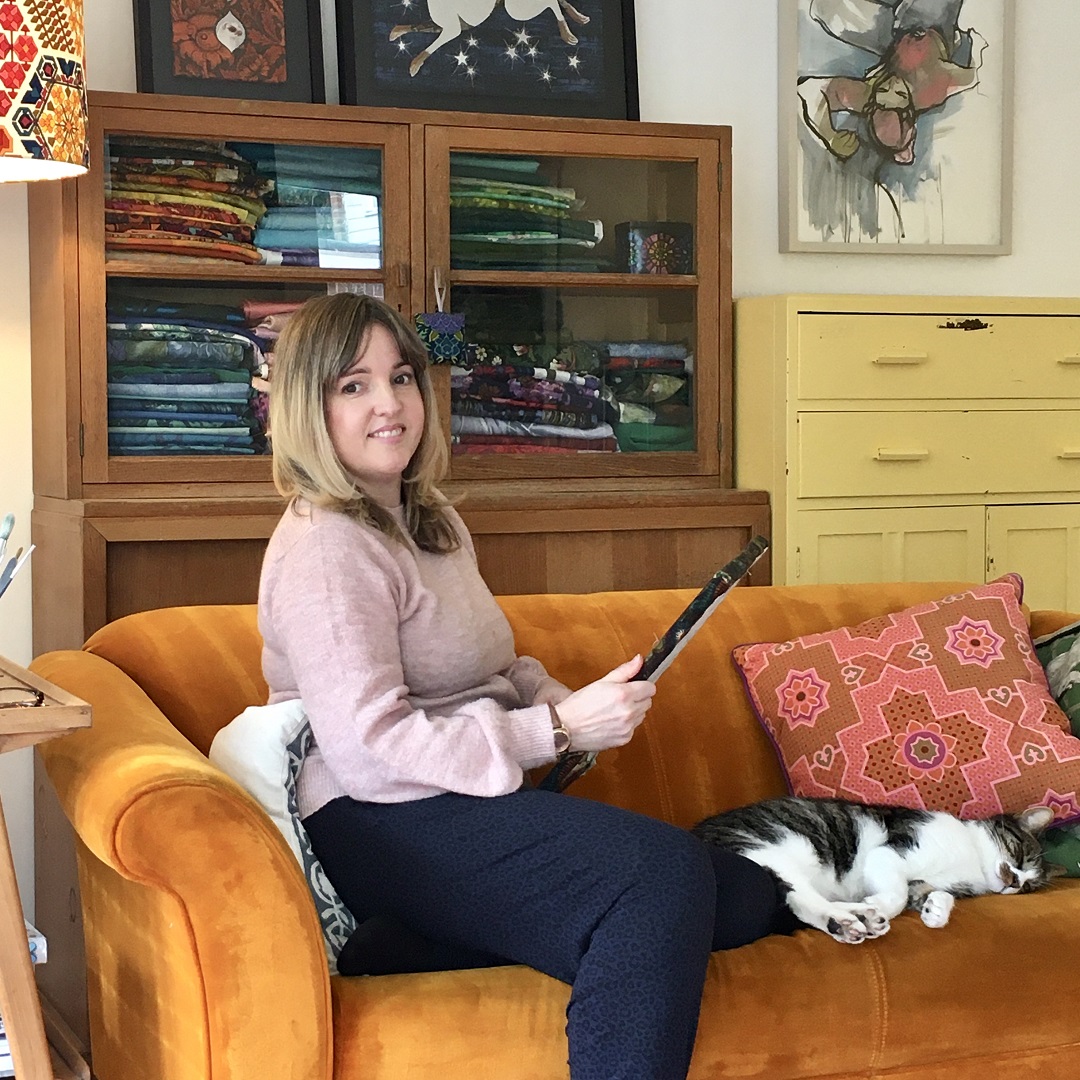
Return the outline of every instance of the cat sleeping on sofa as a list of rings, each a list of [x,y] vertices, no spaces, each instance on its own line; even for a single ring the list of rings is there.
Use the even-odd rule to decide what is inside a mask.
[[[786,796],[727,811],[699,822],[692,831],[706,842],[740,853],[770,871],[787,892],[786,903],[798,919],[842,942],[855,943],[887,933],[892,919],[911,906],[929,928],[944,927],[949,920],[955,897],[1032,891],[1065,871],[1044,861],[1038,837],[1054,819],[1052,810],[1036,806],[1019,815],[1000,815],[989,819],[964,821],[946,813]]]

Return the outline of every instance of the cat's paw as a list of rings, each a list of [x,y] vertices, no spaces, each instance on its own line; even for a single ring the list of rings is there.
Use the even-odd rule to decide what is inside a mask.
[[[936,890],[928,894],[923,901],[919,909],[922,922],[929,928],[942,928],[948,923],[955,900],[951,894],[940,890]]]
[[[827,913],[826,932],[836,940],[845,943],[860,943],[867,939],[879,937],[889,931],[889,921],[882,913],[872,906],[863,904],[833,904]]]

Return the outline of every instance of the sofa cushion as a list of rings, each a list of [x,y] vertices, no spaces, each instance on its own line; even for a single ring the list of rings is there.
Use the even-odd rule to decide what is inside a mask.
[[[337,973],[337,957],[357,926],[357,922],[330,882],[312,848],[310,839],[299,817],[295,782],[314,735],[300,701],[288,701],[272,705],[249,707],[217,733],[210,747],[209,759],[246,789],[263,808],[281,833],[303,870],[320,919],[330,972]]]
[[[1020,603],[1022,584],[1014,574],[996,581],[852,626],[783,641],[738,646],[733,653],[758,717],[776,746],[791,790],[798,795],[825,796],[948,811],[964,817],[984,817],[1005,811],[1018,812],[1038,802],[1052,807],[1060,821],[1080,818],[1080,741],[1068,734],[1068,722],[1051,695],[1035,654]]]

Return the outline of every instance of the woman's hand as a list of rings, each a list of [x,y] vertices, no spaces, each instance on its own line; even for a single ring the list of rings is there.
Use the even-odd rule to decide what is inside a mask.
[[[637,655],[598,680],[569,695],[558,706],[558,714],[571,736],[571,748],[575,751],[598,751],[626,744],[644,718],[656,689],[654,684],[646,681],[632,681],[642,666],[643,658]]]

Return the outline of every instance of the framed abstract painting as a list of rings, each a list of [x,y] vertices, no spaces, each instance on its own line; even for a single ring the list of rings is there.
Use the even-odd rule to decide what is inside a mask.
[[[341,100],[344,104],[619,119],[638,119],[637,71],[633,0],[469,0],[337,0],[337,29]]]
[[[139,92],[245,98],[312,103],[325,101],[319,0],[134,0],[137,88]]]
[[[780,42],[779,72],[780,250],[787,251],[941,254],[1008,254],[1011,248],[1011,221],[1013,0],[779,0]]]

